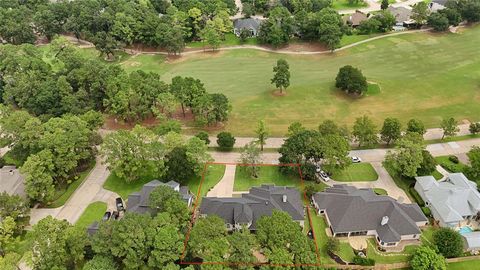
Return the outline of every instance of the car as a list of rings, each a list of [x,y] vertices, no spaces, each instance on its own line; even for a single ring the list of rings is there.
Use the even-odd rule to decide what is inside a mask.
[[[354,156],[352,157],[351,158],[352,162],[355,163],[360,163],[362,161],[360,157]]]
[[[307,234],[308,237],[312,239],[314,239],[314,234],[312,230],[309,230]]]
[[[322,171],[319,172],[320,177],[326,182],[327,182],[331,179],[330,178],[326,172],[322,170]]]
[[[106,221],[110,219],[111,215],[112,215],[110,211],[109,211],[105,212],[105,213],[102,218],[102,221]]]
[[[113,211],[111,218],[115,220],[119,219],[119,212],[117,211]]]
[[[319,173],[320,173],[321,169],[322,168],[318,165],[316,165],[316,172]]]
[[[116,198],[116,204],[117,210],[118,212],[125,211],[125,209],[123,201],[121,197],[117,197],[119,198]]]

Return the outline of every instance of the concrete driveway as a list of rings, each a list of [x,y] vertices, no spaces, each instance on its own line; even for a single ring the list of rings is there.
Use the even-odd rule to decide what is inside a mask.
[[[236,169],[236,165],[226,165],[224,176],[222,178],[207,194],[207,197],[232,197],[234,184],[235,175]]]

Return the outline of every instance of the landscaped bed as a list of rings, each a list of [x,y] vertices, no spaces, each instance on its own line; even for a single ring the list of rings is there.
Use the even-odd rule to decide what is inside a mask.
[[[251,187],[255,186],[259,186],[263,184],[274,184],[278,186],[291,186],[300,187],[301,183],[299,178],[293,176],[282,174],[279,170],[279,166],[260,166],[259,171],[259,178],[253,178],[246,169],[246,168],[241,166],[237,166],[235,176],[234,191],[248,191]]]
[[[352,164],[344,170],[337,172],[332,175],[332,179],[336,181],[347,182],[354,182],[375,181],[378,179],[378,175],[373,167],[370,163],[355,163],[357,164]]]

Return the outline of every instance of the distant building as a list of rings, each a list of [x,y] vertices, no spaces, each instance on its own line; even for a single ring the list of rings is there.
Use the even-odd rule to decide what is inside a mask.
[[[15,166],[3,166],[0,170],[0,192],[5,192],[11,195],[18,195],[22,197],[26,197],[25,189],[24,184],[24,176],[20,172]]]
[[[391,13],[395,18],[396,24],[396,26],[402,26],[407,27],[415,24],[415,21],[411,19],[412,12],[412,8],[408,7],[398,7],[388,6],[387,11]]]
[[[419,227],[424,226],[428,224],[428,220],[421,210],[418,205],[401,203],[388,196],[384,196],[376,195],[372,189],[358,189],[354,186],[340,185],[335,185],[322,192],[318,192],[313,195],[312,201],[318,213],[324,215],[331,231],[334,237],[361,236],[374,236],[379,245],[385,247],[391,247],[396,246],[403,240],[416,240],[420,239],[421,231]]]
[[[246,29],[250,32],[250,36],[257,36],[259,31],[262,20],[261,19],[251,18],[245,18],[243,19],[237,19],[233,21],[234,33],[236,36],[240,36],[242,29]]]
[[[193,199],[193,195],[188,189],[188,187],[182,186],[178,183],[174,181],[170,181],[166,183],[161,182],[158,180],[154,180],[144,185],[141,191],[130,194],[128,198],[126,212],[133,212],[143,214],[151,211],[149,204],[149,197],[151,192],[156,188],[160,186],[167,186],[180,193],[181,196],[188,206],[191,206]]]
[[[443,181],[438,181],[432,176],[428,176],[416,177],[415,189],[430,209],[434,218],[438,221],[440,226],[453,228],[462,226],[471,221],[480,219],[480,193],[478,192],[476,183],[467,179],[463,173],[452,173]]]
[[[475,253],[480,251],[480,231],[477,231],[468,233],[462,235],[464,242],[464,249],[467,251],[473,252]]]
[[[433,2],[433,1],[428,4],[428,8],[430,12],[439,12],[437,11],[442,10],[446,8],[445,6],[436,2]]]
[[[270,216],[275,209],[283,211],[289,214],[295,222],[298,222],[303,228],[304,224],[304,209],[299,190],[293,187],[289,187],[269,185],[263,185],[259,187],[252,187],[248,193],[244,194],[239,198],[233,198],[203,197],[199,210],[201,216],[216,215],[223,219],[228,230],[237,230],[246,227],[253,231],[256,231],[256,222],[263,216]]]
[[[355,28],[356,27],[360,25],[360,23],[368,19],[369,15],[370,14],[366,14],[358,10],[356,10],[355,13],[351,14],[348,14],[344,16],[345,23]]]

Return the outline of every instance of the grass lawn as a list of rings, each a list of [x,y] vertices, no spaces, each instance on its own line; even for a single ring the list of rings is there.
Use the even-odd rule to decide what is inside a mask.
[[[326,245],[328,238],[326,234],[325,230],[327,227],[326,223],[323,217],[316,215],[315,210],[311,208],[310,210],[310,214],[312,221],[312,225],[320,255],[321,263],[324,264],[330,264],[335,263],[329,256],[326,249]]]
[[[375,240],[372,238],[367,240],[368,242],[367,253],[367,257],[370,258],[374,259],[377,264],[384,264],[402,262],[406,262],[410,260],[411,255],[417,247],[417,246],[410,245],[412,246],[406,246],[403,252],[398,253],[398,255],[391,255],[396,253],[381,253],[380,251],[376,252],[376,245]]]
[[[443,178],[443,176],[439,171],[435,170],[432,174],[433,177],[437,180],[439,180]]]
[[[89,205],[85,210],[77,221],[75,225],[81,228],[86,228],[92,223],[95,221],[100,221],[107,209],[107,204],[103,202],[94,202]]]
[[[468,134],[470,135],[466,135],[449,137],[442,139],[427,140],[425,141],[427,144],[442,143],[458,141],[467,140],[471,139],[480,138],[480,134]]]
[[[379,195],[388,195],[388,192],[384,189],[379,188],[375,188],[373,189],[376,194]]]
[[[449,156],[438,156],[440,157],[435,157],[435,159],[439,165],[440,165],[446,170],[449,172],[454,173],[462,172],[466,169],[466,165],[460,162],[459,163],[455,163],[449,160]]]
[[[381,125],[385,117],[397,117],[404,125],[410,118],[417,118],[424,122],[427,128],[439,126],[442,118],[451,117],[473,121],[480,121],[480,97],[479,84],[480,55],[477,47],[480,42],[480,26],[467,28],[458,33],[413,33],[383,38],[369,42],[339,52],[319,55],[288,55],[245,49],[199,54],[184,55],[177,59],[156,55],[140,55],[121,62],[128,71],[139,70],[158,72],[167,83],[175,76],[190,76],[200,79],[210,92],[221,92],[229,98],[233,108],[225,128],[238,136],[253,135],[255,127],[252,123],[252,119],[264,119],[273,136],[283,136],[292,122],[299,121],[308,128],[316,128],[322,120],[331,119],[342,125],[352,126],[356,118],[363,114],[368,115],[377,125]],[[334,88],[334,81],[340,67],[350,65],[360,68],[368,80],[378,84],[382,88],[379,94],[357,98],[350,97]],[[285,96],[274,95],[275,88],[270,82],[273,66],[280,56],[289,62],[291,75],[290,85]]]
[[[220,181],[224,174],[225,170],[225,165],[209,164],[207,168],[205,175],[204,181],[202,185],[200,193],[200,197],[205,196],[208,191],[212,188]],[[201,179],[201,175],[200,177],[195,177],[191,179],[187,182],[187,186],[188,186],[190,191],[197,197],[197,194]]]
[[[225,39],[221,42],[220,46],[224,47],[225,46],[249,45],[257,45],[258,43],[256,38],[249,38],[244,42],[242,43],[240,39],[232,33],[229,33],[225,35]],[[195,48],[202,48],[204,47],[208,49],[209,45],[203,42],[199,41],[194,41],[196,42],[190,42],[186,44],[186,47]]]
[[[2,158],[4,159],[5,164],[9,165],[13,165],[19,168],[23,165],[24,161],[25,160],[20,160],[20,159],[15,157],[12,153],[12,151],[8,151],[10,152],[5,153]]]
[[[340,243],[339,250],[337,253],[337,255],[341,257],[344,261],[348,262],[352,262],[354,257],[355,257],[355,253],[354,253],[353,249],[348,242],[345,242],[341,241]]]
[[[345,169],[341,171],[334,173],[331,178],[336,181],[347,182],[354,182],[375,181],[378,179],[378,175],[370,163],[356,163],[352,164]]]
[[[94,159],[88,169],[78,175],[75,180],[70,183],[66,189],[59,189],[55,191],[54,198],[53,200],[45,205],[45,207],[50,208],[56,208],[64,205],[67,201],[81,184],[83,183],[90,172],[95,165]]]
[[[358,42],[380,35],[382,34],[375,34],[365,35],[355,34],[353,35],[344,35],[341,40],[340,43],[340,47],[341,47]]]
[[[356,3],[352,3],[352,4],[347,0],[334,0],[332,3],[332,8],[336,9],[337,10],[353,9],[357,8],[366,7],[368,6],[368,4],[361,0]]]
[[[415,202],[421,206],[425,205],[424,204],[423,200],[421,198],[414,188],[409,186],[411,186],[415,183],[415,179],[414,178],[410,178],[404,177],[398,174],[389,166],[385,166],[385,168],[388,172],[394,181],[397,186],[405,191],[405,192],[412,202]]]
[[[298,178],[280,173],[278,166],[260,166],[259,177],[257,178],[252,178],[245,168],[240,167],[242,166],[237,166],[236,172],[235,174],[234,191],[247,191],[253,186],[258,186],[262,184],[274,184],[280,186],[291,186],[300,187],[300,179]]]
[[[480,260],[478,259],[476,260],[472,260],[460,262],[456,262],[448,263],[447,266],[447,270],[469,270],[480,269]]]
[[[103,186],[106,189],[115,192],[121,196],[125,200],[127,199],[129,194],[141,190],[144,184],[148,183],[156,178],[153,173],[148,173],[144,176],[137,180],[132,182],[127,182],[123,179],[118,177],[113,171],[108,177]]]

